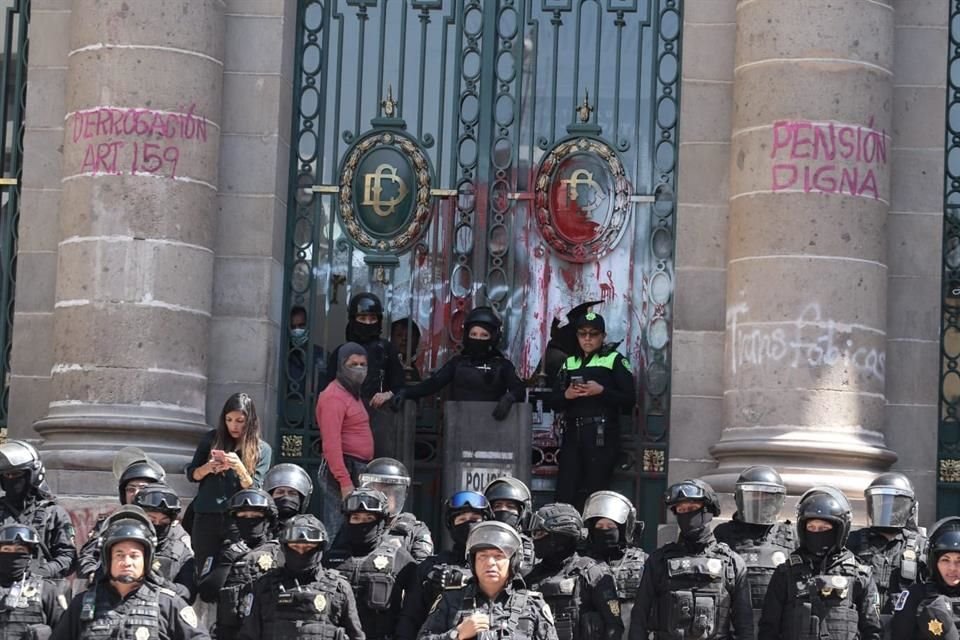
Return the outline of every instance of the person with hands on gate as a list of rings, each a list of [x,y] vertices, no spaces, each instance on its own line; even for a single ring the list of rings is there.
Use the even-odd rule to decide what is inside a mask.
[[[790,555],[788,560],[776,568],[769,584],[758,627],[758,637],[769,640],[880,640],[883,633],[878,610],[879,598],[869,567],[863,565],[845,545],[850,531],[851,519],[850,504],[842,492],[832,487],[814,487],[801,496],[797,509],[798,549]]]
[[[522,580],[518,579],[518,572],[521,561],[521,541],[518,533],[512,528],[500,522],[482,522],[470,532],[466,544],[466,555],[473,577],[464,587],[448,589],[438,596],[417,640],[557,640],[552,611],[538,592],[525,590]]]
[[[540,508],[533,516],[531,527],[536,556],[540,561],[524,579],[531,588],[540,592],[553,612],[559,640],[620,640],[624,630],[620,614],[620,605],[615,581],[609,567],[587,556],[580,556],[575,550],[584,537],[583,521],[579,512],[569,504],[553,503]]]
[[[702,640],[745,640],[753,637],[753,617],[745,565],[742,559],[725,544],[717,541],[709,527],[713,517],[721,514],[719,498],[708,483],[698,479],[688,479],[670,486],[664,496],[665,504],[675,516],[679,530],[678,541],[667,544],[651,553],[646,565],[632,613],[629,640],[672,640],[684,638],[696,638]]]
[[[953,516],[943,519],[934,524],[930,531],[926,562],[929,578],[924,584],[914,583],[893,597],[894,611],[890,626],[889,637],[898,640],[960,640],[958,629],[960,622],[960,517]]]
[[[103,566],[88,589],[75,597],[53,631],[52,640],[103,640],[124,639],[147,640],[209,640],[209,635],[199,623],[196,612],[171,590],[158,585],[150,574],[154,550],[154,533],[140,520],[121,518],[111,523],[103,534],[102,557]]]
[[[590,311],[574,320],[579,352],[567,358],[558,377],[551,399],[552,408],[563,411],[563,430],[559,456],[556,500],[581,508],[586,496],[596,491],[608,489],[620,448],[620,415],[631,410],[635,402],[634,380],[629,361],[615,350],[615,346],[603,343],[606,337],[604,317]]]
[[[31,526],[19,524],[10,524],[0,527],[0,604],[0,637],[4,640],[47,640],[68,606],[60,581],[55,581],[38,576],[30,569],[39,556],[40,538]]]
[[[320,563],[328,537],[322,523],[313,515],[295,515],[285,521],[279,537],[284,557],[283,567],[269,571],[254,584],[250,612],[245,618],[238,640],[365,640],[351,584],[336,571],[325,570]]]
[[[498,403],[491,415],[498,421],[505,419],[513,403],[525,400],[525,389],[512,362],[506,358],[498,348],[502,335],[502,321],[493,308],[484,306],[475,308],[469,312],[463,326],[463,349],[461,354],[453,356],[444,366],[426,380],[416,385],[408,387],[394,397],[394,407],[399,408],[406,399],[413,400],[436,394],[452,383],[450,401],[485,401]]]

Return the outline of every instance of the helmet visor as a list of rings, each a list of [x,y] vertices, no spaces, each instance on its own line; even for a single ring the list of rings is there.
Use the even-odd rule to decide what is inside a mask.
[[[622,525],[626,523],[631,510],[629,505],[621,497],[610,495],[595,495],[589,498],[583,510],[583,521],[593,518],[607,518],[618,524]]]
[[[736,494],[736,501],[739,513],[744,522],[753,524],[770,525],[776,522],[785,499],[784,490],[774,491],[770,485],[740,485]]]
[[[452,495],[449,501],[449,506],[451,510],[471,509],[480,512],[488,510],[490,505],[486,498],[481,494],[471,491],[462,491]]]
[[[348,496],[343,503],[343,513],[365,512],[379,514],[384,513],[381,502],[374,495],[366,495],[362,493],[356,493]]]
[[[326,539],[325,532],[318,527],[307,525],[293,525],[285,528],[281,535],[281,543],[323,543]]]
[[[521,546],[521,540],[518,534],[510,528],[503,526],[489,526],[500,523],[479,523],[471,532],[468,538],[466,548],[468,556],[473,551],[485,548],[497,548],[509,557],[513,556]]]
[[[665,500],[668,505],[675,504],[683,500],[702,500],[706,501],[707,497],[703,488],[691,482],[685,481],[671,486],[666,490]]]
[[[387,511],[392,517],[402,512],[407,493],[407,485],[403,484],[389,483],[383,482],[379,479],[374,481],[365,481],[361,475],[361,486],[382,492],[387,498],[388,504]]]
[[[908,525],[911,515],[914,501],[912,497],[898,493],[885,491],[881,489],[868,491],[866,498],[868,519],[871,526],[882,527],[901,528]]]

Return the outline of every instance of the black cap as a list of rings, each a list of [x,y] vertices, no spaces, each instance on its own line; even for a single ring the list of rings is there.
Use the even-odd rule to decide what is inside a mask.
[[[604,319],[600,314],[593,312],[589,312],[578,317],[574,322],[574,326],[576,330],[583,328],[592,328],[598,330],[603,333],[605,333],[605,323]]]

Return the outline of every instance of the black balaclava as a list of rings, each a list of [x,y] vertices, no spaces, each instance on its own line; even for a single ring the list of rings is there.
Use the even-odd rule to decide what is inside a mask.
[[[317,570],[320,565],[322,557],[322,548],[319,546],[311,552],[302,554],[283,544],[284,564],[284,569],[294,577],[309,576],[315,575]]]
[[[13,478],[6,478],[0,474],[0,485],[4,489],[6,501],[13,505],[24,505],[30,490],[29,475],[28,471],[23,471]]]
[[[497,333],[495,328],[484,323],[476,322],[464,327],[463,348],[464,355],[476,360],[483,360],[489,357],[494,348],[494,337]],[[491,337],[484,339],[473,338],[469,337],[469,331],[473,326],[477,326],[481,327],[489,332]]]
[[[810,553],[818,557],[823,557],[836,547],[838,532],[838,528],[835,523],[833,528],[827,531],[817,532],[804,531],[803,540],[803,547]],[[805,522],[800,524],[805,527]]]
[[[166,540],[168,534],[172,526],[172,521],[165,524],[154,524],[154,528],[157,536],[158,541],[162,541]]]
[[[244,518],[232,516],[231,530],[235,532],[237,537],[245,543],[249,548],[253,549],[260,545],[266,539],[268,522],[266,517],[254,518]]]
[[[286,495],[274,498],[274,501],[277,507],[280,519],[285,520],[290,518],[299,513],[302,501],[300,494],[293,495]]]
[[[470,533],[483,520],[477,520],[473,521],[468,521],[453,525],[450,528],[451,538],[454,544],[454,553],[459,557],[465,554],[467,539]]]
[[[534,549],[536,557],[540,559],[549,566],[553,566],[558,565],[568,558],[575,552],[577,541],[570,536],[553,533],[547,533],[547,535],[538,539],[534,539]]]
[[[520,514],[514,512],[509,510],[500,510],[494,512],[494,520],[501,522],[519,531],[520,518]]]
[[[382,319],[373,324],[366,324],[358,322],[355,318],[350,318],[346,328],[346,340],[361,344],[367,344],[379,338],[382,331]]]
[[[685,543],[692,544],[702,544],[706,542],[712,534],[709,524],[712,520],[713,514],[708,511],[702,506],[699,510],[682,513],[675,513],[678,526],[680,530],[680,537]]]
[[[588,540],[591,551],[595,554],[605,558],[617,557],[621,555],[621,531],[619,527],[612,529],[599,529],[595,527],[591,527],[588,532]]]
[[[23,578],[28,569],[33,556],[28,552],[20,552],[18,553],[0,553],[0,583],[7,586]]]
[[[343,387],[355,397],[359,398],[363,382],[367,376],[368,366],[349,368],[344,365],[348,358],[353,355],[367,355],[366,349],[360,345],[354,342],[347,342],[339,348],[338,352],[337,379]]]
[[[379,519],[372,522],[358,523],[350,523],[349,519],[343,524],[343,529],[348,543],[354,556],[361,556],[370,553],[378,544],[385,529],[386,523],[384,519]]]

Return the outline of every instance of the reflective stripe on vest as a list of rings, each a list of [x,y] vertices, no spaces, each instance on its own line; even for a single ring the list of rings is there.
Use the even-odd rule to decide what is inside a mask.
[[[594,355],[588,359],[587,363],[583,364],[581,358],[574,356],[568,357],[563,367],[568,371],[573,371],[586,366],[606,368],[612,370],[619,352],[614,351],[605,355]]]

